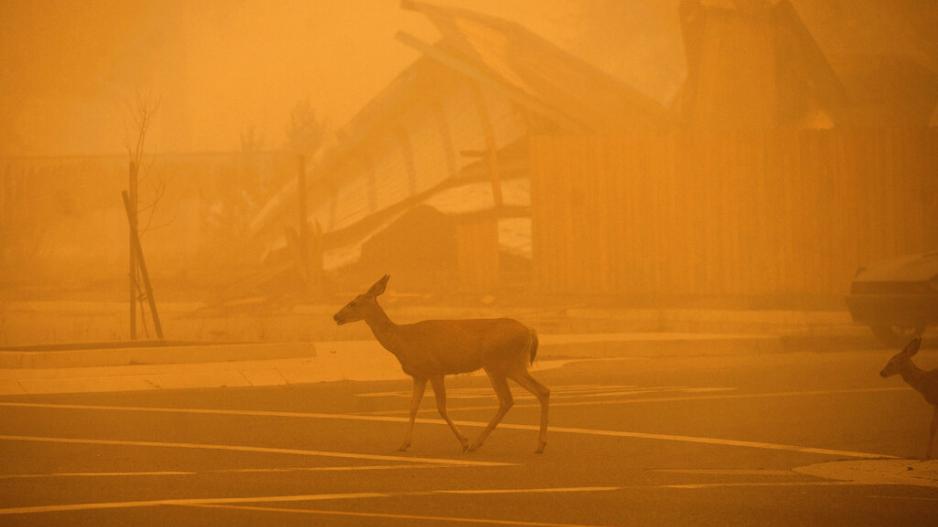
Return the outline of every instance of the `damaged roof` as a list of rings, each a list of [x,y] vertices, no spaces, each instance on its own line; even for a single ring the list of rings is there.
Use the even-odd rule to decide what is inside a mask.
[[[441,40],[430,45],[406,34],[398,34],[398,40],[423,54],[371,100],[337,134],[337,143],[320,154],[310,165],[309,186],[319,191],[310,193],[310,220],[320,221],[326,246],[337,250],[356,245],[414,205],[427,202],[450,214],[475,213],[496,208],[484,156],[474,155],[485,151],[487,138],[473,99],[481,98],[494,128],[494,143],[502,173],[503,207],[509,216],[517,217],[529,204],[527,181],[518,181],[526,155],[515,146],[530,131],[553,130],[584,132],[667,127],[667,113],[661,105],[620,81],[582,61],[516,23],[462,9],[441,7],[421,2],[403,2],[403,7],[425,15],[440,30]],[[296,181],[285,186],[251,221],[250,231],[283,245],[282,219],[296,198]],[[456,153],[444,159],[444,144],[450,143]],[[435,116],[445,114],[444,133]]]
[[[401,7],[425,14],[441,33],[442,39],[438,46],[441,50],[483,67],[486,73],[509,89],[517,91],[574,121],[588,131],[612,131],[648,127],[659,127],[666,122],[666,110],[650,97],[560,48],[517,23],[464,9],[440,6],[424,2],[405,0]]]

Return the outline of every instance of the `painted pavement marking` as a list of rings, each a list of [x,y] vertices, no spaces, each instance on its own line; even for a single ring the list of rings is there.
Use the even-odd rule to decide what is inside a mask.
[[[871,495],[868,497],[881,499],[904,500],[926,501],[933,502],[938,502],[938,497],[911,496],[899,496],[877,495]]]
[[[497,519],[448,516],[420,515],[371,512],[349,511],[318,509],[266,507],[260,507],[236,505],[189,505],[193,507],[262,512],[271,512],[361,518],[374,518],[432,522],[441,523],[462,523],[530,527],[602,527],[594,525],[561,523]]]
[[[278,496],[267,496],[232,498],[193,498],[146,500],[111,502],[97,502],[32,506],[0,508],[0,515],[27,514],[96,510],[137,508],[170,505],[197,505],[220,504],[255,503],[313,501],[378,498],[388,497],[388,494],[363,492],[364,493],[342,493]]]
[[[796,472],[789,470],[750,469],[652,469],[651,472],[678,474],[705,475],[720,475],[743,476],[799,476]]]
[[[244,410],[206,409],[151,407],[11,402],[0,402],[0,407],[63,409],[109,411],[142,412],[262,417],[279,417],[370,422],[407,423],[409,419],[402,417],[347,414]],[[569,427],[551,427],[550,432],[602,437],[630,438],[722,446],[740,447],[866,459],[895,458],[884,454],[844,450],[808,447],[785,444],[670,434],[663,434]],[[503,423],[498,426],[502,429],[533,431],[539,430],[539,426]],[[468,427],[486,427],[488,423],[479,421],[456,421],[457,425]],[[415,421],[422,424],[446,425],[444,420],[419,418]],[[451,460],[444,460],[439,463],[458,463]],[[413,461],[413,457],[400,459]]]
[[[190,498],[105,502],[98,502],[0,508],[0,515],[21,514],[30,514],[54,512],[150,507],[168,505],[219,505],[249,503],[298,502],[342,500],[357,500],[379,498],[457,494],[467,494],[466,489],[454,489],[450,490],[439,490],[404,492],[377,492],[335,493],[292,495],[223,498]],[[559,487],[555,488],[482,489],[477,489],[471,494],[505,494],[595,492],[604,492],[620,490],[632,487]]]
[[[121,477],[164,476],[170,476],[193,475],[198,473],[189,471],[138,471],[136,472],[69,472],[38,474],[34,473],[18,474],[6,474],[0,475],[0,480],[21,479],[56,478],[89,477]]]
[[[838,481],[796,481],[792,482],[727,482],[705,483],[677,484],[662,485],[663,488],[678,489],[696,489],[729,488],[741,487],[741,488],[764,487],[789,487],[812,486],[856,486],[863,485],[863,483]]]
[[[637,485],[623,486],[537,488],[497,489],[459,489],[401,492],[369,492],[237,497],[213,498],[183,498],[106,502],[97,502],[43,505],[0,508],[0,515],[21,515],[60,512],[125,509],[164,506],[211,506],[272,503],[365,500],[384,498],[459,495],[559,494],[572,493],[607,492],[640,489],[698,490],[725,487],[780,487],[803,486],[863,486],[872,484],[857,482],[823,481],[804,481],[800,482],[751,483],[673,484],[642,486]]]
[[[597,406],[654,403],[684,402],[720,400],[753,399],[825,395],[910,391],[909,387],[883,387],[879,388],[866,388],[778,392],[739,394],[727,394],[688,396],[648,397],[625,399],[570,401],[557,402],[551,401],[551,407]],[[459,411],[496,410],[497,405],[488,405],[460,406],[447,407],[449,412]],[[408,410],[384,410],[364,413],[361,415],[407,415]],[[525,403],[514,404],[513,408],[539,408],[539,404]],[[432,413],[436,411],[431,408],[422,408],[419,413]]]
[[[460,459],[430,458],[413,457],[314,450],[217,444],[123,440],[82,438],[73,438],[38,436],[10,435],[0,435],[0,441],[14,441],[77,444],[86,444],[145,447],[214,450],[319,457],[381,461],[395,461],[407,463],[419,463],[439,465],[492,466],[509,466],[514,464],[499,462],[475,461]]]
[[[141,471],[119,472],[68,472],[46,473],[10,474],[0,475],[0,480],[9,479],[71,478],[93,477],[147,477],[184,476],[214,474],[258,473],[322,472],[345,472],[368,471],[428,469],[449,468],[458,468],[466,465],[397,464],[393,465],[328,466],[322,467],[293,467],[226,469],[198,471]]]
[[[611,385],[591,384],[583,385],[560,385],[551,387],[551,400],[602,397],[671,392],[696,393],[731,391],[737,389],[730,387],[695,387],[679,385],[668,386]],[[447,400],[476,399],[491,399],[494,395],[492,389],[487,387],[478,388],[459,388],[447,390]],[[409,401],[412,395],[410,390],[399,390],[397,391],[371,392],[358,393],[353,395],[360,398],[395,398]],[[515,400],[535,400],[536,398],[525,391],[515,396]]]

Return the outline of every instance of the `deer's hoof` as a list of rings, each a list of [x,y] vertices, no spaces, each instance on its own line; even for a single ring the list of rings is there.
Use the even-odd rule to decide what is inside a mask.
[[[546,442],[540,442],[538,445],[537,449],[535,451],[536,454],[541,454],[543,453],[545,448],[546,448]]]
[[[483,443],[477,442],[472,442],[474,443],[468,445],[466,449],[467,452],[474,452],[481,448],[482,444]]]
[[[410,443],[405,443],[401,445],[397,450],[401,452],[406,452],[409,448],[411,446]]]

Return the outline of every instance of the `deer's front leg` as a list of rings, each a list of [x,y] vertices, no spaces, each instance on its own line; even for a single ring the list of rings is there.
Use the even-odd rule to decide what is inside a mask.
[[[418,411],[424,394],[427,381],[426,379],[419,379],[415,377],[413,381],[412,397],[410,406],[409,423],[405,438],[398,451],[406,451],[411,445],[416,415]]]
[[[467,438],[463,436],[452,420],[448,416],[446,405],[446,393],[444,380],[443,376],[436,376],[431,378],[431,382],[434,392],[438,410],[441,416],[450,427],[460,444],[464,452],[469,448],[469,443]]]

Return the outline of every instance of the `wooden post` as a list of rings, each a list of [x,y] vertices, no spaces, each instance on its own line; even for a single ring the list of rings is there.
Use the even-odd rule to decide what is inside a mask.
[[[125,197],[125,206],[127,209],[128,221],[130,226],[128,250],[129,252],[129,304],[130,336],[131,340],[136,340],[137,336],[136,321],[136,305],[137,293],[136,272],[137,268],[136,255],[134,248],[134,240],[136,235],[137,215],[137,191],[138,167],[134,161],[130,161],[129,166],[129,196]]]
[[[309,247],[310,255],[310,282],[314,293],[320,295],[324,293],[325,283],[324,279],[323,262],[322,229],[317,219],[312,225],[311,242]]]
[[[366,177],[367,183],[368,209],[371,214],[378,211],[377,182],[374,167],[370,154],[363,149],[358,154],[358,159]]]
[[[301,275],[305,281],[308,294],[309,279],[309,253],[308,242],[309,236],[307,206],[306,165],[305,156],[299,154],[298,159],[297,190],[299,222],[298,230],[299,240],[298,246],[299,252],[299,264],[301,267]]]
[[[143,253],[137,230],[137,224],[129,194],[127,191],[122,191],[122,197],[129,222],[132,251],[135,255],[135,260],[139,266],[149,306],[153,319],[154,327],[158,338],[162,340],[163,334],[160,320]]]
[[[432,107],[438,126],[438,132],[440,135],[444,151],[447,170],[447,177],[451,178],[457,175],[458,169],[456,159],[456,154],[449,122],[441,100],[439,98],[434,100]]]
[[[494,132],[494,127],[484,97],[481,87],[476,83],[471,83],[472,90],[480,120],[485,141],[486,159],[488,166],[492,189],[494,205],[496,210],[501,209],[503,202],[501,181],[497,155],[497,145]]]
[[[408,131],[402,125],[395,128],[394,134],[401,149],[402,156],[405,163],[405,167],[408,177],[408,182],[409,196],[412,197],[418,193],[417,184],[416,166],[415,164],[413,150]]]

